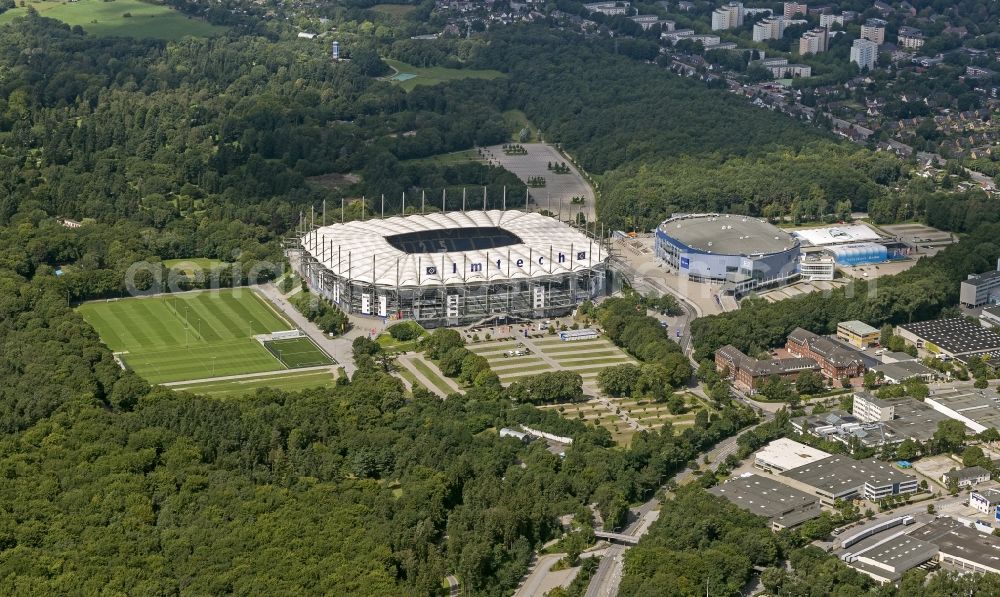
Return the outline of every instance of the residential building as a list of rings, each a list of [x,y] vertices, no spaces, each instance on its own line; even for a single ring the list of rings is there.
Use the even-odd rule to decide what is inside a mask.
[[[687,0],[678,0],[677,7],[678,11],[683,12],[688,12],[694,9],[695,5],[693,1]]]
[[[762,470],[773,473],[781,473],[792,470],[798,467],[827,458],[830,454],[807,445],[785,438],[779,438],[771,442],[759,450],[754,457],[754,466]]]
[[[661,33],[661,39],[669,41],[673,46],[682,39],[686,39],[692,37],[694,34],[694,30],[690,29],[677,29],[670,31],[665,31]]]
[[[1000,335],[992,330],[963,318],[950,318],[897,325],[896,334],[925,353],[934,356],[949,358],[987,353],[1000,350]]]
[[[845,21],[843,14],[839,15],[827,14],[821,14],[819,21],[820,26],[829,29],[833,27],[833,25],[838,24],[842,26],[844,25]]]
[[[82,227],[82,223],[78,221],[68,218],[61,217],[57,218],[57,222],[62,226],[66,228],[72,229],[76,229]]]
[[[996,72],[988,68],[970,65],[966,67],[966,77],[971,78],[991,78],[995,76]]]
[[[854,347],[862,350],[879,343],[880,337],[880,330],[861,321],[855,320],[851,320],[838,323],[836,333],[837,337],[845,341]]]
[[[814,54],[824,52],[828,49],[829,35],[828,28],[820,27],[805,32],[801,37],[799,43],[799,55]]]
[[[799,266],[799,273],[802,278],[812,281],[832,281],[835,277],[835,260],[831,257],[815,254],[804,253],[800,259]]]
[[[885,44],[885,35],[887,22],[880,19],[868,19],[862,24],[860,34],[861,39],[867,40],[873,42],[877,45]]]
[[[638,23],[643,30],[648,30],[664,22],[660,20],[658,16],[654,15],[637,15],[630,17],[631,21]]]
[[[923,33],[918,29],[910,27],[900,27],[897,39],[898,46],[907,50],[918,50],[924,45],[925,41]]]
[[[797,328],[788,336],[785,348],[793,357],[813,359],[819,364],[822,374],[829,379],[839,380],[845,377],[857,377],[865,373],[866,367],[863,359],[853,351],[847,349],[827,338],[801,328]]]
[[[838,499],[844,500],[859,497],[873,501],[894,495],[913,493],[917,491],[917,478],[877,459],[858,460],[842,455],[831,456],[781,473],[782,475],[812,488],[823,505],[831,505]]]
[[[947,487],[954,481],[960,489],[974,486],[987,481],[990,479],[990,472],[979,466],[973,466],[957,470],[952,470],[943,474],[941,478],[941,484]]]
[[[709,493],[726,499],[735,505],[754,514],[769,518],[773,531],[778,531],[796,526],[808,520],[819,517],[821,513],[819,502],[816,497],[764,476],[748,473],[708,489]]]
[[[867,69],[870,71],[874,69],[878,59],[878,43],[865,39],[858,39],[853,41],[850,53],[850,61],[858,65],[859,70]]]
[[[1000,538],[974,530],[951,518],[939,517],[909,534],[913,537],[937,545],[939,552],[937,557],[938,561],[958,568],[963,571],[970,571],[980,573],[1000,573]]]
[[[737,28],[743,24],[744,18],[744,8],[742,2],[732,2],[718,8],[712,13],[712,30],[725,30]]]
[[[799,14],[806,15],[808,12],[808,8],[806,4],[802,4],[795,2],[783,2],[783,17],[786,19],[790,19]]]
[[[769,17],[754,24],[752,35],[754,41],[762,41],[774,39],[779,39],[783,36],[786,22],[783,17]]]
[[[852,414],[861,421],[867,423],[886,421],[890,421],[894,419],[894,406],[891,402],[880,399],[868,392],[861,391],[854,393]]]
[[[735,50],[739,46],[734,42],[719,42],[721,43],[709,44],[703,44],[703,48],[705,51],[714,50]]]
[[[1000,302],[1000,261],[998,261],[998,269],[979,274],[970,274],[965,281],[960,282],[960,302],[961,306],[972,309],[981,307],[988,304]]]
[[[807,358],[793,358],[760,360],[749,357],[731,345],[726,345],[716,351],[715,356],[716,367],[720,372],[728,371],[734,387],[750,394],[755,394],[762,383],[773,376],[790,383],[794,383],[795,378],[803,371],[819,371],[819,366],[815,360]]]
[[[630,9],[630,2],[618,0],[620,1],[612,1],[589,3],[583,5],[588,11],[601,13],[609,16],[618,15],[626,15]]]
[[[990,516],[991,520],[996,520],[997,509],[1000,504],[1000,490],[990,488],[986,489],[970,491],[969,506],[986,515]]]
[[[694,42],[701,43],[703,47],[706,46],[711,46],[718,45],[721,40],[719,36],[715,35],[705,34],[699,35],[693,35],[686,38]]]

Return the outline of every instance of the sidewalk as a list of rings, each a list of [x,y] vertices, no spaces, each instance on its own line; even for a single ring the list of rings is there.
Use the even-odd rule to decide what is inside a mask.
[[[338,367],[343,367],[348,375],[352,375],[357,368],[353,360],[352,342],[356,337],[368,334],[368,330],[356,325],[344,335],[336,338],[330,338],[323,333],[311,322],[306,319],[280,292],[273,284],[269,283],[255,287],[266,299],[274,305],[289,319],[334,359]]]

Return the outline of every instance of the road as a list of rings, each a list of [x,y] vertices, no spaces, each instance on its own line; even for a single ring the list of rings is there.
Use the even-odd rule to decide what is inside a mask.
[[[460,584],[456,576],[452,575],[449,575],[445,578],[449,585],[450,597],[458,597],[460,594]]]

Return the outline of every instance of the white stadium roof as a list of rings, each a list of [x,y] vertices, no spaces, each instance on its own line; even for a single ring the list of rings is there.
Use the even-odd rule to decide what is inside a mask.
[[[792,231],[792,234],[805,243],[815,246],[822,246],[834,244],[853,243],[878,240],[882,237],[874,230],[865,224],[850,224],[832,227],[812,228]]]
[[[392,286],[433,286],[513,279],[537,278],[584,270],[600,264],[608,256],[599,244],[581,232],[553,218],[538,213],[493,210],[410,215],[350,222],[317,228],[301,238],[304,249],[334,274],[358,282]],[[455,244],[488,244],[498,242],[503,245],[456,250]],[[482,238],[478,241],[470,241],[457,232],[462,229],[481,229],[468,235]],[[412,251],[400,248],[404,242]],[[442,231],[438,238],[434,231]],[[389,237],[396,237],[392,245]]]

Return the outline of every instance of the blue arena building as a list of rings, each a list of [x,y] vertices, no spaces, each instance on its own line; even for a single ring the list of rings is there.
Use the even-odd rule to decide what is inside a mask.
[[[656,229],[655,250],[657,257],[688,280],[721,284],[725,293],[740,296],[761,287],[780,286],[795,280],[798,276],[798,263],[800,255],[800,242],[795,237],[763,220],[747,216],[711,214],[686,214],[674,216],[660,224]]]

